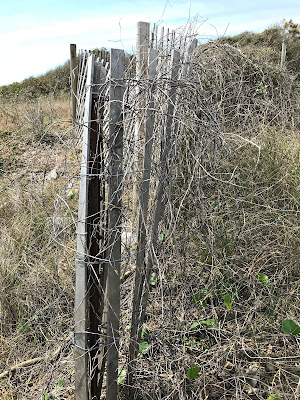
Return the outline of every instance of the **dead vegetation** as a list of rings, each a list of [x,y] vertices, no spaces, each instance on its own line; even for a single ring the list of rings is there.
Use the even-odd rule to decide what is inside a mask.
[[[73,265],[74,254],[73,245],[75,236],[74,220],[77,208],[76,175],[79,164],[73,138],[69,130],[71,126],[68,116],[68,101],[65,97],[57,100],[47,97],[28,102],[0,103],[1,123],[1,194],[0,217],[1,230],[0,251],[0,285],[1,351],[0,356],[1,372],[9,371],[9,378],[1,379],[1,399],[25,398],[32,399],[41,397],[41,388],[46,388],[53,372],[63,370],[63,376],[72,376],[72,363],[70,351],[70,341],[64,342],[71,332],[74,290]],[[37,357],[44,358],[44,362],[34,362],[15,370],[10,369],[14,366]],[[67,357],[61,367],[57,362],[63,355]],[[61,345],[60,351],[53,359],[53,353]]]
[[[288,334],[284,328],[285,320],[293,320],[299,327],[299,187],[300,181],[299,100],[295,76],[267,63],[258,64],[231,46],[212,43],[199,48],[192,81],[181,88],[177,116],[180,126],[178,135],[172,139],[178,155],[171,174],[172,193],[168,199],[168,212],[160,230],[160,243],[155,274],[144,331],[140,357],[135,366],[137,378],[134,386],[138,398],[149,399],[297,399],[299,395],[299,335]]]
[[[161,225],[157,262],[151,282],[151,291],[139,354],[134,366],[135,375],[133,399],[268,400],[299,399],[300,378],[299,336],[284,332],[282,321],[291,320],[299,325],[299,240],[299,190],[300,186],[299,95],[295,76],[268,63],[251,59],[239,50],[226,44],[211,43],[198,48],[192,79],[179,89],[180,100],[176,115],[179,122],[178,134],[173,140],[176,157],[171,173],[172,191],[169,195],[165,223]],[[75,224],[78,197],[77,193],[80,159],[75,136],[68,122],[54,123],[67,117],[67,101],[40,99],[33,103],[19,103],[13,108],[8,103],[0,104],[2,145],[0,224],[0,318],[0,372],[9,371],[8,376],[0,380],[0,399],[73,399],[73,363],[71,342],[68,338],[73,326]],[[122,285],[122,318],[121,365],[125,372],[131,294],[133,278],[129,277]],[[10,370],[13,365],[42,356],[40,361],[18,369]],[[120,379],[120,397],[128,399],[128,389],[124,380]]]

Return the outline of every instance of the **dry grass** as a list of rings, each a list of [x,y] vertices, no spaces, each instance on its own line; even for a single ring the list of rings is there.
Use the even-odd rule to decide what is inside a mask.
[[[137,371],[144,371],[137,381],[141,398],[204,399],[267,399],[271,393],[278,394],[280,399],[297,399],[299,395],[299,338],[283,334],[280,327],[283,319],[292,319],[299,323],[299,172],[300,144],[298,134],[284,137],[282,133],[269,132],[257,141],[261,146],[260,153],[249,145],[243,147],[243,142],[228,143],[233,153],[225,155],[222,151],[222,159],[216,172],[218,177],[224,175],[229,165],[236,171],[229,184],[211,178],[199,171],[195,172],[194,180],[185,197],[181,212],[182,218],[176,228],[164,226],[166,241],[162,246],[157,271],[159,278],[159,286],[152,291],[146,324],[148,328],[146,339],[150,345],[149,353],[137,365]],[[193,380],[188,379],[187,372],[193,363],[200,368],[199,375]],[[257,278],[260,273],[266,274],[269,279],[268,285],[261,284]],[[209,327],[202,322],[209,320],[215,326]],[[145,390],[145,378],[150,386]]]
[[[135,364],[134,398],[140,399],[265,400],[272,394],[281,400],[298,399],[300,383],[299,336],[283,334],[281,326],[283,320],[290,319],[299,324],[300,277],[299,250],[300,177],[299,100],[294,77],[279,69],[263,63],[259,65],[239,51],[228,46],[217,46],[213,42],[198,49],[199,54],[191,81],[181,88],[177,116],[180,126],[178,134],[172,138],[177,151],[171,179],[173,190],[168,199],[168,211],[159,231],[163,234],[163,241],[159,247],[155,269],[158,281],[151,292],[143,340],[150,346],[145,354],[140,354]],[[188,376],[188,371],[193,364],[200,372],[191,380]],[[126,399],[127,387],[123,384],[122,393]],[[261,282],[259,277],[267,275],[267,283]],[[127,285],[123,293],[125,299],[129,289]],[[122,349],[126,355],[126,339]],[[125,319],[123,330],[129,322]]]
[[[74,177],[79,165],[78,156],[68,117],[68,100],[61,98],[56,101],[50,98],[41,98],[32,103],[0,104],[1,112],[2,159],[0,220],[1,228],[0,251],[0,316],[1,320],[0,333],[1,341],[0,366],[1,372],[23,361],[45,355],[46,359],[43,365],[38,364],[21,369],[7,379],[0,381],[1,399],[30,398],[41,398],[41,388],[46,388],[50,381],[54,388],[60,377],[72,376],[73,368],[68,345],[53,361],[50,356],[70,333],[73,321],[74,276],[73,271],[74,255],[73,246],[75,235],[74,217],[76,219],[77,195],[71,191],[77,187],[78,178]],[[47,174],[56,167],[57,179],[47,181]],[[63,355],[65,360],[62,366],[59,360]],[[63,388],[56,389],[67,391],[66,381]]]
[[[147,352],[140,353],[133,367],[135,372],[133,399],[266,400],[270,394],[277,394],[280,400],[299,399],[299,337],[281,333],[281,320],[292,319],[299,324],[299,211],[300,166],[299,115],[299,101],[294,77],[285,72],[255,62],[229,46],[211,44],[201,48],[190,83],[179,86],[180,96],[177,114],[179,129],[177,136],[173,138],[176,155],[172,169],[172,192],[169,198],[165,221],[160,228],[161,238],[155,268],[157,282],[152,285],[142,341],[148,344]],[[69,122],[53,123],[58,120],[67,120],[67,100],[40,99],[33,103],[17,104],[15,114],[10,104],[1,104],[2,161],[0,219],[1,230],[0,249],[0,372],[24,360],[45,355],[45,360],[17,371],[0,382],[0,399],[66,399],[74,397],[72,348],[66,338],[73,329],[75,224],[78,198],[76,192],[80,160],[73,132]],[[130,321],[132,277],[122,284],[122,332],[126,330]],[[126,224],[133,220],[130,188],[125,188],[124,211]],[[127,369],[128,332],[121,337],[121,363]],[[199,368],[199,373],[192,380],[186,375],[192,364]],[[54,180],[45,180],[46,175],[57,166],[58,177]],[[125,381],[120,386],[120,398],[129,398]],[[268,283],[261,283],[257,274],[266,274]],[[51,355],[63,344],[54,361]]]

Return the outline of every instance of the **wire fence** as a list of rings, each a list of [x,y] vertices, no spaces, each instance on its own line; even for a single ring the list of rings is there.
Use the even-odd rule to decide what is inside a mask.
[[[25,105],[14,104],[14,116],[19,115],[18,129],[3,142],[5,153],[3,170],[7,170],[0,211],[1,301],[0,397],[4,399],[74,398],[75,392],[94,398],[180,399],[225,400],[242,399],[299,399],[299,335],[288,332],[285,324],[299,324],[299,111],[297,76],[267,61],[268,52],[253,54],[219,41],[202,44],[189,53],[194,37],[186,27],[180,33],[188,37],[186,41],[175,38],[176,49],[160,44],[161,30],[156,28],[148,35],[146,76],[142,54],[139,59],[124,56],[124,71],[116,76],[122,56],[118,51],[113,64],[107,64],[107,52],[99,56],[80,52],[79,69],[77,116],[74,129],[69,122],[57,122],[62,103],[57,104],[57,114],[52,114],[50,101],[44,99]],[[32,168],[23,179],[13,174],[9,162],[20,136],[35,143],[35,155],[24,156],[21,161]],[[76,324],[73,338],[74,262],[77,266],[77,287],[83,285],[80,302],[76,288]],[[83,186],[87,196],[79,198],[81,212],[77,213],[78,192]],[[78,380],[80,367],[86,376],[81,384]],[[78,312],[83,303],[86,313],[80,320]],[[122,169],[115,164],[120,161],[122,133]],[[28,127],[24,135],[20,128],[28,120]],[[78,280],[78,269],[87,274]],[[45,115],[52,123],[45,129]],[[82,247],[76,249],[77,233]],[[85,145],[84,153],[77,143]],[[114,307],[120,301],[120,312]],[[144,73],[137,77],[138,68]]]
[[[120,277],[136,265],[131,321],[127,321],[131,328],[121,330],[130,333],[128,368],[128,385],[132,384],[133,375],[132,366],[137,355],[149,290],[149,279],[152,272],[160,223],[164,213],[174,157],[179,120],[178,115],[180,90],[188,79],[197,42],[194,34],[188,37],[167,32],[165,36],[163,28],[158,41],[156,26],[150,35],[149,24],[139,22],[140,36],[140,45],[136,59],[129,60],[126,66],[124,52],[120,50],[111,50],[108,64],[91,54],[79,53],[79,79],[77,99],[77,117],[78,131],[83,141],[78,225],[75,326],[75,347],[77,379],[77,395],[83,398],[99,398],[107,359],[106,398],[116,398],[118,390],[118,350],[120,341]]]
[[[184,36],[162,30],[158,41],[156,26],[150,34],[149,24],[139,24],[140,44],[136,58],[125,61],[125,54],[119,50],[111,50],[109,68],[91,54],[81,65],[86,74],[84,105],[84,114],[78,113],[79,129],[83,129],[83,158],[81,170],[81,191],[84,195],[80,202],[78,233],[75,326],[75,368],[77,372],[76,391],[84,398],[100,398],[105,376],[105,397],[113,400],[119,395],[118,383],[126,370],[125,392],[135,392],[141,367],[139,358],[150,344],[144,340],[147,314],[152,287],[165,280],[167,275],[162,263],[173,264],[164,253],[170,247],[180,260],[186,256],[185,239],[177,240],[175,232],[194,231],[186,226],[181,214],[188,216],[191,202],[201,211],[205,231],[207,211],[197,199],[209,197],[210,185],[227,186],[233,190],[245,190],[247,186],[236,177],[235,170],[222,173],[218,164],[228,150],[228,126],[237,131],[236,127],[248,118],[252,121],[244,125],[252,131],[238,138],[261,151],[253,138],[262,125],[278,126],[279,121],[288,126],[290,110],[284,104],[279,110],[272,100],[273,91],[267,101],[261,91],[278,90],[271,88],[271,77],[232,48],[224,46],[218,49],[213,43],[204,50],[198,63],[194,62],[197,43],[194,35]],[[173,334],[175,338],[184,334],[186,347],[202,350],[228,344],[226,330],[219,329],[220,312],[212,302],[211,317],[191,322],[188,332],[174,331],[174,294],[170,292],[170,303],[166,307],[166,288],[161,286],[155,304],[155,313],[165,321],[173,322]],[[229,278],[222,277],[223,283],[211,291],[207,282],[201,291],[189,282],[193,305],[200,307],[214,296],[224,299],[226,307],[230,310],[234,301],[249,289]],[[203,261],[213,265],[220,240],[224,257],[231,257],[226,231],[217,240],[219,227],[215,227],[215,233],[207,231],[200,241],[208,244]],[[257,380],[250,377],[260,375],[260,367],[253,362],[245,373],[251,378],[249,393],[255,392]],[[182,271],[174,269],[171,275],[186,280],[189,276],[198,281],[197,274],[184,266]],[[205,60],[213,51],[220,56],[215,60],[217,68],[205,71]],[[204,363],[198,360],[196,370],[205,370],[210,363],[206,357],[218,357],[218,350],[214,354],[207,350]],[[247,93],[240,78],[244,74],[257,83],[245,86],[256,93]],[[184,399],[189,390],[178,385],[176,394]],[[92,150],[89,146],[93,132],[98,135]],[[219,267],[212,267],[210,274],[217,274],[223,275]],[[220,75],[221,93],[213,90]],[[203,389],[196,390],[197,396],[206,392],[207,386],[203,381]],[[231,108],[232,96],[237,96],[237,108]],[[236,393],[241,382],[235,377],[233,386]],[[245,338],[237,335],[246,353]],[[129,289],[127,279],[121,280],[122,276],[132,276]],[[210,329],[203,340],[203,327]],[[227,100],[226,84],[230,89],[230,96]],[[197,195],[195,199],[191,199],[192,188]],[[98,204],[89,210],[89,202]],[[231,373],[233,363],[226,364]],[[197,238],[199,233],[191,233],[192,237]],[[224,72],[227,67],[229,71],[229,78]],[[200,187],[194,187],[198,179]],[[296,123],[293,118],[290,128]]]

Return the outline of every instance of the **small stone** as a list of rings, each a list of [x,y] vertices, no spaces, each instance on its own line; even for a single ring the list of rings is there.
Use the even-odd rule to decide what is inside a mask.
[[[50,173],[46,175],[45,180],[47,181],[52,180],[56,180],[58,178],[57,169],[58,168],[54,168]]]

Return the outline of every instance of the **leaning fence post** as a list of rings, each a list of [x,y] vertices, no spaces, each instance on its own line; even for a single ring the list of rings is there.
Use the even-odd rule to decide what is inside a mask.
[[[170,88],[165,127],[161,143],[160,167],[159,176],[159,181],[157,189],[155,213],[152,230],[152,243],[155,245],[158,239],[158,225],[162,218],[165,209],[166,199],[164,196],[166,189],[165,187],[166,183],[165,179],[167,175],[168,162],[169,164],[168,155],[170,154],[171,146],[171,134],[173,125],[176,93],[176,84],[178,77],[180,54],[178,51],[173,49],[171,52],[171,65]]]
[[[117,400],[118,388],[117,382],[118,374],[119,327],[120,309],[120,276],[121,254],[121,218],[123,169],[123,120],[122,109],[124,92],[124,88],[122,80],[124,71],[124,64],[125,56],[123,50],[111,49],[110,56],[110,84],[109,99],[110,103],[109,118],[109,160],[108,205],[108,235],[107,256],[108,260],[107,283],[107,373],[106,400]]]
[[[76,52],[76,44],[70,44],[70,67],[71,87],[71,116],[74,121],[76,118],[76,109],[77,97],[76,99],[77,91],[78,71],[77,59]]]

